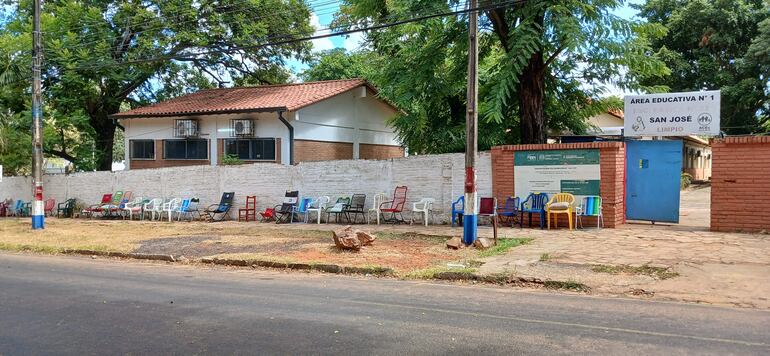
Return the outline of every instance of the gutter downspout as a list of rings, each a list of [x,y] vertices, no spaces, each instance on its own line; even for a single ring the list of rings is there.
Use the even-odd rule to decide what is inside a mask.
[[[290,165],[294,165],[294,128],[282,115],[284,111],[278,111],[278,119],[288,128],[289,134],[289,155]]]

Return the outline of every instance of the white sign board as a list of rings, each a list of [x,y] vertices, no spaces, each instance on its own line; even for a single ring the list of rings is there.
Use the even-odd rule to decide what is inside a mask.
[[[719,135],[720,129],[720,91],[704,91],[700,92],[690,92],[624,96],[624,136],[686,136],[690,135],[711,136]]]
[[[523,202],[530,193],[546,193],[549,197],[561,192],[573,194],[579,199],[585,196],[600,196],[600,167],[599,163],[600,155],[598,149],[581,149],[579,150],[554,150],[532,151],[516,151],[514,158],[514,192]],[[576,200],[576,204],[580,204],[580,200]]]

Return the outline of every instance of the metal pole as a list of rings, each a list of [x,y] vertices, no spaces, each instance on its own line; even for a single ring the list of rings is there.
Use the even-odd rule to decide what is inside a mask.
[[[32,70],[33,74],[32,95],[32,112],[33,154],[33,180],[34,178],[32,213],[32,229],[44,229],[44,221],[43,189],[42,176],[42,162],[43,158],[42,151],[43,147],[42,128],[42,117],[41,76],[42,58],[41,27],[40,22],[41,4],[41,0],[34,0],[34,16],[33,20],[34,24],[33,35],[33,61]]]
[[[474,10],[469,12],[469,40],[468,63],[467,105],[466,128],[466,146],[465,167],[466,173],[464,191],[464,221],[463,242],[467,245],[471,245],[475,242],[477,235],[477,199],[476,176],[475,168],[477,153],[477,121],[478,117],[477,108],[478,93],[477,88],[478,83],[477,74],[478,51],[477,44],[477,36],[478,30],[477,26],[478,12]],[[473,9],[478,8],[478,0],[471,0],[468,5]]]

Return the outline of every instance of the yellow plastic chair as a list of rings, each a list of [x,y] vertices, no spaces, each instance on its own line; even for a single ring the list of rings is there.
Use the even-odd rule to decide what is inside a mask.
[[[551,215],[555,215],[555,228],[558,228],[558,214],[566,214],[568,218],[569,228],[571,231],[573,228],[573,222],[572,218],[573,214],[573,207],[575,200],[574,194],[566,193],[557,193],[547,202],[546,207],[547,220],[548,230],[551,226]]]

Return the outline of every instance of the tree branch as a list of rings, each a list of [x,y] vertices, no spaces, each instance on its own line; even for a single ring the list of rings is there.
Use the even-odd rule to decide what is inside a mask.
[[[491,21],[495,32],[500,40],[502,46],[506,53],[508,53],[510,48],[509,49],[508,37],[510,29],[508,24],[505,20],[505,8],[497,8],[487,11],[487,16]]]
[[[546,69],[566,48],[566,46],[562,46],[558,48],[557,49],[548,59],[547,59],[543,68],[544,69]]]
[[[76,167],[77,165],[78,158],[71,155],[62,150],[44,149],[44,153],[60,157],[74,164],[75,164]]]

